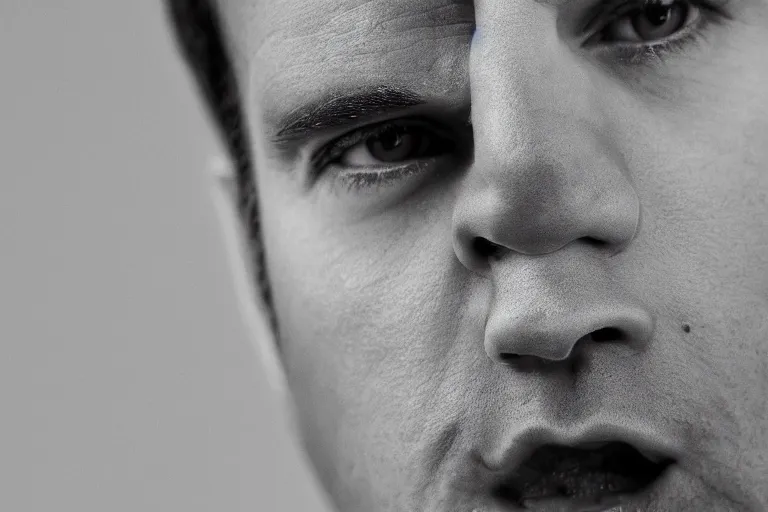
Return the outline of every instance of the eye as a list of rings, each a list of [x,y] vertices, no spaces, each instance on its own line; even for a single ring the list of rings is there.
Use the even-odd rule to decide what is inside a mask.
[[[440,155],[450,150],[448,141],[423,126],[404,124],[387,124],[375,128],[368,133],[362,133],[362,140],[347,147],[340,155],[336,161],[337,165],[344,167],[359,168],[381,167]]]
[[[447,123],[416,117],[397,119],[359,128],[350,132],[323,146],[312,154],[310,162],[310,180],[314,183],[325,175],[333,185],[342,184],[347,191],[394,184],[411,176],[420,175],[431,169],[447,169],[460,164],[471,152],[471,125]]]
[[[623,13],[605,26],[601,32],[601,42],[636,43],[649,43],[667,39],[682,31],[695,22],[699,14],[698,8],[685,0],[648,0],[630,11]]]

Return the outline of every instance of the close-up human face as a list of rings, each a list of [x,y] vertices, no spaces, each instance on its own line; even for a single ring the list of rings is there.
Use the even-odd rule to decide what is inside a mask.
[[[263,240],[279,329],[279,351],[297,411],[303,443],[323,485],[340,511],[516,511],[520,510],[759,511],[768,509],[768,192],[768,1],[756,0],[222,0],[221,6],[233,53],[254,162]]]

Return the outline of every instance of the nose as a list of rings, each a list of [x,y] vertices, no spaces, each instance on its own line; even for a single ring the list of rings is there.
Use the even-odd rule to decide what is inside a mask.
[[[640,221],[640,201],[611,128],[612,119],[593,72],[558,39],[551,10],[533,7],[521,14],[521,2],[495,2],[480,0],[475,14],[483,35],[473,40],[470,58],[472,113],[475,146],[474,161],[460,184],[453,213],[453,246],[458,259],[470,270],[492,279],[494,299],[486,327],[485,349],[491,358],[500,362],[516,356],[533,356],[549,360],[566,359],[580,339],[645,343],[652,332],[653,318],[615,283],[605,276],[606,266],[597,263],[626,249],[634,238]]]
[[[488,112],[489,117],[475,124],[475,162],[465,177],[454,211],[454,246],[458,257],[469,269],[482,273],[488,270],[489,259],[510,252],[529,255],[545,254],[557,251],[576,241],[600,248],[613,255],[623,250],[634,238],[640,219],[640,201],[631,182],[620,152],[613,146],[609,135],[587,119],[570,117],[548,108],[533,109],[529,111],[501,113],[502,107]]]
[[[478,271],[487,270],[487,257],[509,252],[533,255],[554,252],[577,240],[590,243],[612,253],[620,252],[633,239],[640,218],[640,203],[619,148],[615,145],[611,123],[617,122],[605,100],[605,88],[612,87],[601,74],[594,71],[558,37],[555,17],[551,10],[516,1],[498,2],[482,0],[476,9],[477,23],[482,35],[473,40],[469,59],[475,152],[473,165],[466,174],[454,211],[454,247],[459,258],[468,268]]]
[[[638,299],[618,286],[598,261],[589,258],[588,251],[582,253],[561,251],[542,257],[523,256],[515,260],[502,262],[494,270],[494,291],[485,329],[484,348],[490,359],[503,365],[522,357],[553,362],[566,360],[573,355],[578,344],[605,343],[619,344],[625,349],[637,354],[646,348],[654,330],[654,318]]]

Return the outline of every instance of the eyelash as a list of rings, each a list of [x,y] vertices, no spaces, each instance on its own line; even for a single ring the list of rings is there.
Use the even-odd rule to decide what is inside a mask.
[[[454,139],[428,121],[418,118],[400,118],[395,120],[383,122],[358,129],[341,136],[322,148],[311,157],[311,181],[316,181],[329,166],[336,164],[337,160],[352,148],[384,133],[393,127],[412,126],[420,127],[431,135],[445,142],[452,142]],[[418,174],[442,156],[436,156],[397,164],[385,165],[375,168],[358,167],[353,172],[348,168],[341,172],[334,172],[333,179],[341,181],[350,190],[382,186],[393,183],[399,179]]]
[[[610,25],[625,17],[635,15],[650,4],[650,0],[609,0],[608,4],[604,4],[603,9],[608,14],[600,14],[587,24],[585,31],[591,34],[585,43],[586,47],[596,47],[603,52],[609,52],[611,57],[621,63],[640,66],[652,64],[660,61],[667,55],[681,52],[691,44],[696,43],[704,34],[710,25],[730,18],[723,6],[718,6],[705,0],[687,0],[689,7],[699,11],[697,19],[667,38],[651,42],[605,42],[601,41],[593,42],[595,38],[602,35]]]

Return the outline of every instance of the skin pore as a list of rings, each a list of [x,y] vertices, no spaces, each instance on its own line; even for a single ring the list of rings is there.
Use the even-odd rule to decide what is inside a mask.
[[[643,23],[643,2],[619,0],[220,0],[220,9],[228,31],[252,144],[267,263],[280,330],[282,357],[306,448],[324,486],[341,512],[505,510],[490,493],[497,470],[520,438],[544,431],[568,440],[597,426],[643,433],[665,447],[678,460],[667,484],[642,506],[644,511],[756,511],[768,509],[768,90],[768,2],[764,0],[712,0],[667,2],[668,32]]]

